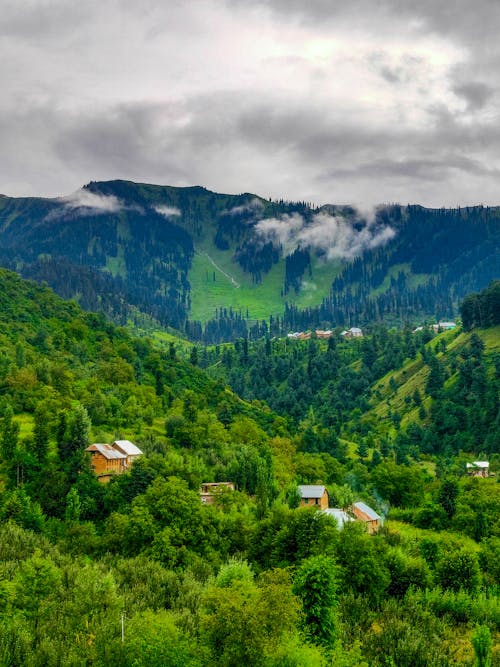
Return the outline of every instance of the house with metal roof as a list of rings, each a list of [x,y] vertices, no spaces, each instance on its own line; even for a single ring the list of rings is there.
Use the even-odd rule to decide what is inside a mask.
[[[476,461],[474,462],[466,464],[466,471],[468,476],[477,477],[481,477],[485,478],[489,477],[489,461]]]
[[[344,337],[345,338],[353,338],[362,337],[363,335],[362,329],[358,327],[352,327],[348,330],[346,330],[342,331],[340,335]]]
[[[100,482],[107,483],[113,475],[120,474],[124,471],[126,464],[126,455],[107,444],[95,443],[86,448],[91,457],[91,465]]]
[[[371,534],[377,531],[382,522],[382,517],[375,512],[374,510],[362,501],[358,501],[351,506],[351,510],[356,520],[364,522],[369,533]]]
[[[329,495],[325,485],[299,485],[298,488],[301,498],[300,506],[315,506],[322,510],[327,509],[329,504]]]
[[[322,511],[326,514],[336,520],[338,530],[342,530],[342,529],[346,523],[354,521],[354,519],[345,511],[341,509],[337,508],[328,508]]]
[[[130,466],[133,462],[136,459],[144,453],[135,445],[131,442],[127,440],[118,440],[113,442],[112,446],[113,448],[126,456],[126,467]]]

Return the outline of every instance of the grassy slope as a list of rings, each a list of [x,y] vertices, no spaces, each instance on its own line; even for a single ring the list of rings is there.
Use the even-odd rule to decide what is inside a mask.
[[[430,398],[424,398],[425,394],[424,388],[429,373],[429,369],[420,358],[408,361],[401,369],[389,373],[375,384],[373,388],[375,395],[381,398],[365,416],[379,423],[379,430],[383,432],[393,432],[394,428],[388,413],[396,411],[402,415],[401,427],[405,427],[411,422],[420,422],[418,415],[419,410],[414,404],[405,402],[406,397],[411,398],[417,388],[423,399],[423,404],[426,409],[430,406]],[[453,330],[436,336],[428,345],[433,347],[443,338],[447,343],[447,351],[451,352],[464,346],[470,337],[469,333],[460,332],[457,336]],[[500,327],[495,327],[484,330],[475,330],[485,344],[485,353],[489,355],[495,351],[500,351]],[[392,378],[395,382],[398,388],[394,391],[390,384]],[[448,379],[448,383],[453,381],[453,377]]]
[[[264,277],[262,283],[256,285],[252,283],[252,276],[244,272],[239,265],[232,260],[232,251],[221,251],[206,238],[201,242],[195,242],[196,253],[188,277],[191,287],[192,305],[190,315],[195,320],[206,321],[214,316],[216,308],[224,307],[236,311],[241,311],[245,315],[248,308],[249,317],[253,319],[266,319],[271,314],[275,316],[283,313],[285,303],[294,304],[302,308],[319,304],[329,293],[332,282],[341,267],[339,262],[326,263],[317,261],[313,266],[311,277],[305,276],[302,290],[296,295],[294,291],[286,295],[282,294],[285,275],[285,259],[280,260]]]

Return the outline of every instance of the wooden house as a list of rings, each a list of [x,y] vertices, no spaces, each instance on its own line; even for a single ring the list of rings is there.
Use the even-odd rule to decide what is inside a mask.
[[[357,327],[352,327],[348,330],[345,330],[341,332],[341,336],[345,338],[354,338],[363,337],[363,334],[361,329]]]
[[[233,482],[211,482],[209,483],[202,483],[200,490],[200,498],[202,503],[207,504],[213,504],[217,494],[226,490],[235,491],[235,486]]]
[[[126,464],[126,455],[115,449],[109,444],[98,444],[93,444],[86,448],[91,457],[91,464],[94,471],[101,483],[107,483],[113,475],[120,474],[124,471]]]
[[[118,440],[113,442],[112,447],[117,451],[125,455],[126,457],[126,467],[130,467],[134,460],[135,460],[144,453],[135,445],[131,442],[127,440]]]
[[[369,533],[371,534],[377,531],[381,524],[382,518],[373,509],[363,502],[360,501],[353,504],[351,508],[351,511],[356,520],[364,522]]]
[[[298,488],[301,498],[300,506],[315,506],[322,510],[327,509],[329,504],[329,495],[325,485],[300,485]]]
[[[485,478],[489,477],[489,462],[485,461],[477,461],[466,464],[466,471],[468,476],[475,477],[480,477]]]
[[[431,325],[431,327],[435,332],[446,331],[453,329],[457,326],[455,322],[439,322],[436,324]]]

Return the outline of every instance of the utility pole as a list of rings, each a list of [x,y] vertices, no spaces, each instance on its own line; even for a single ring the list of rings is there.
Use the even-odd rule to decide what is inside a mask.
[[[121,640],[123,644],[124,642],[124,625],[125,615],[123,612],[121,615]]]

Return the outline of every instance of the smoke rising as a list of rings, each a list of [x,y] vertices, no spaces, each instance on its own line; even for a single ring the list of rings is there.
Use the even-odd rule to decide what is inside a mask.
[[[313,215],[311,222],[307,222],[302,215],[296,213],[275,218],[268,218],[260,221],[254,226],[257,233],[276,245],[280,245],[287,256],[300,247],[323,252],[328,260],[339,259],[351,259],[361,255],[366,251],[385,244],[395,236],[396,231],[389,226],[377,222],[373,215],[366,219],[358,217],[354,222],[339,214],[333,215],[327,212],[321,211]]]

